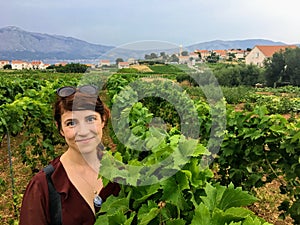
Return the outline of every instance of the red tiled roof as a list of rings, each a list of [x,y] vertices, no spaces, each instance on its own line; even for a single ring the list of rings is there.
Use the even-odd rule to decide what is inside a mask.
[[[68,64],[67,62],[59,62],[55,63],[55,66],[60,66],[58,65],[64,66]]]
[[[119,65],[129,65],[129,62],[119,62]]]
[[[258,46],[254,46],[256,47],[267,57],[272,57],[274,53],[279,52],[281,50],[285,50],[287,48],[297,48],[297,46],[295,45],[284,45],[274,46],[270,46],[256,45]]]
[[[101,63],[110,63],[110,60],[100,60]]]
[[[20,60],[12,60],[12,64],[22,64],[27,63],[27,62]]]
[[[43,62],[39,61],[32,61],[31,64],[34,65],[39,65]]]
[[[209,51],[207,50],[196,50],[195,52],[205,53],[209,53]]]
[[[218,55],[224,55],[222,56],[226,55],[226,50],[213,50],[213,52],[220,54]]]

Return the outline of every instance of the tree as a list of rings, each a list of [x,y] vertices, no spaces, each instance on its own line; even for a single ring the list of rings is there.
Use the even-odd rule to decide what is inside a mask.
[[[172,54],[170,58],[170,62],[177,62],[178,64],[179,60],[179,59],[176,54]]]
[[[54,69],[58,72],[65,73],[82,73],[86,72],[86,71],[88,67],[87,65],[76,63],[69,63],[71,64],[67,64],[64,66],[61,65],[57,66],[53,65],[53,68],[52,66],[47,67],[47,69]]]
[[[237,64],[224,64],[220,63],[213,67],[213,72],[218,80],[219,85],[223,86],[227,86],[229,87],[243,85],[249,86],[253,86],[257,83],[265,83],[264,80],[263,73],[263,69],[255,65]]]
[[[3,69],[12,69],[12,66],[9,64],[7,64],[3,66]]]
[[[157,54],[155,53],[151,53],[150,56],[151,59],[155,59],[158,58]]]
[[[241,75],[241,83],[242,85],[253,86],[258,83],[260,83],[264,84],[265,82],[265,80],[263,76],[263,69],[253,64],[247,65],[244,64],[239,66],[241,71],[240,73]]]
[[[228,53],[229,58],[228,61],[231,61],[236,58],[236,57],[235,53],[230,53],[232,52]]]
[[[289,48],[284,51],[281,51],[276,53],[269,59],[265,62],[265,78],[268,86],[273,86],[275,87],[279,85],[285,84],[289,84],[299,86],[300,84],[300,49],[298,48],[293,49]]]
[[[117,58],[116,61],[116,65],[120,64],[119,63],[119,62],[123,62],[125,61],[121,58]]]
[[[206,60],[207,60],[208,63],[216,63],[219,59],[219,54],[218,56],[215,52],[211,52],[210,56],[208,56]]]
[[[197,52],[199,59],[203,59],[202,58],[201,52]]]
[[[300,49],[298,48],[294,49],[287,49],[284,53],[285,63],[284,72],[288,78],[289,79],[288,82],[289,82],[293,85],[300,86]]]
[[[188,51],[182,51],[181,55],[184,56],[188,56],[188,54],[189,56]]]
[[[282,52],[277,52],[279,53],[275,53],[272,58],[265,61],[264,64],[266,68],[265,72],[266,84],[268,86],[276,86],[277,81],[278,82],[281,82],[282,78],[282,72],[284,68],[285,64],[284,59]]]
[[[168,55],[164,52],[160,52],[160,56],[163,60],[167,60],[168,59]]]

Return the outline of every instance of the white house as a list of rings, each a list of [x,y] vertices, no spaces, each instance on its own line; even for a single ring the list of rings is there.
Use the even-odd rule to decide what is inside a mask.
[[[210,57],[210,53],[211,54],[209,50],[195,50],[194,52],[199,55],[201,56],[199,57],[203,60],[207,58],[209,55]]]
[[[189,63],[190,59],[190,56],[180,56],[182,55],[178,56],[179,62],[179,64],[185,64]]]
[[[33,61],[29,63],[28,64],[28,68],[36,70],[39,69],[45,69],[44,63],[41,61]]]
[[[9,64],[11,63],[7,60],[0,60],[0,69],[3,69],[4,66]]]
[[[98,65],[99,67],[106,66],[110,66],[111,64],[110,65],[110,60],[106,60],[102,59],[104,60],[100,60]]]
[[[129,62],[119,62],[118,65],[118,69],[129,68],[130,65]]]
[[[245,58],[245,63],[248,64],[253,64],[262,67],[265,60],[272,57],[274,53],[281,51],[283,51],[288,48],[297,48],[297,46],[295,45],[285,45],[271,46],[256,45],[249,53]]]
[[[20,60],[12,60],[11,64],[12,68],[13,69],[20,70],[24,69],[28,69],[29,67],[28,62],[27,62]]]

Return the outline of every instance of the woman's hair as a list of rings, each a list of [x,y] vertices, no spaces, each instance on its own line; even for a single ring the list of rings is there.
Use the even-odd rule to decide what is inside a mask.
[[[61,129],[61,117],[64,112],[69,111],[70,111],[92,110],[99,113],[103,122],[106,124],[110,116],[110,111],[108,107],[102,102],[99,96],[96,96],[83,93],[77,91],[73,94],[69,96],[65,97],[60,97],[58,96],[56,101],[54,105],[54,118],[57,124],[59,132]]]

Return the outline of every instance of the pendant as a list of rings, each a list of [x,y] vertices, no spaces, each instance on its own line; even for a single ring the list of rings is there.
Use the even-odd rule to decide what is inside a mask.
[[[93,201],[94,202],[94,206],[98,208],[101,207],[103,200],[102,202],[102,198],[98,195],[96,195]]]

